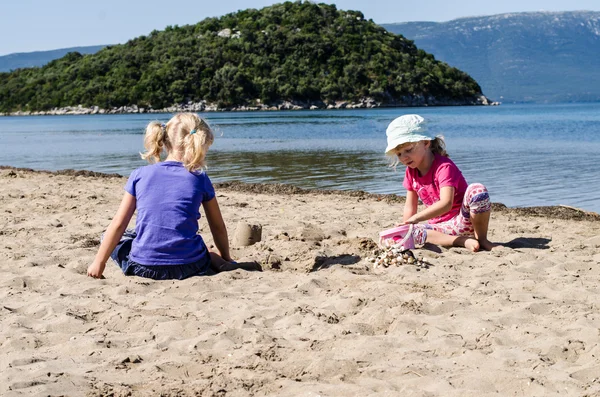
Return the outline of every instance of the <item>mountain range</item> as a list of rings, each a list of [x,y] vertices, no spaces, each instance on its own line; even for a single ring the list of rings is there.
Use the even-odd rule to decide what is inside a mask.
[[[447,22],[412,22],[381,25],[389,31],[413,40],[418,47],[432,54],[438,59],[466,72],[478,81],[484,94],[491,99],[502,102],[575,102],[600,100],[600,12],[582,11],[567,12],[545,12],[515,13],[457,19]]]
[[[78,52],[81,54],[93,54],[107,46],[103,45],[96,45],[94,46],[88,46],[74,47],[45,51],[41,51],[7,54],[9,55],[0,56],[0,72],[9,72],[16,69],[21,68],[40,67],[55,59],[61,58],[70,52]]]

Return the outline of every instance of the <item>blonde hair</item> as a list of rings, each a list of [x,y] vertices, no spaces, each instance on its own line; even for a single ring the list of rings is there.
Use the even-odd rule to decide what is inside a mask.
[[[431,151],[435,154],[438,154],[445,157],[450,157],[447,152],[446,150],[446,146],[444,137],[441,135],[437,135],[434,139],[430,141],[430,147]]]
[[[214,140],[214,136],[212,130],[205,120],[194,113],[179,113],[172,117],[165,125],[157,121],[150,122],[146,128],[144,140],[145,153],[141,154],[141,157],[151,163],[160,162],[163,151],[166,151],[167,155],[172,154],[181,161],[186,169],[191,172],[200,169],[205,168],[205,158],[208,150]]]

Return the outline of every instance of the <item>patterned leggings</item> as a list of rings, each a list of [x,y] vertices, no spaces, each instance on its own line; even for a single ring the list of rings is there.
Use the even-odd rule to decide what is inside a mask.
[[[480,214],[491,210],[491,204],[488,192],[485,186],[479,183],[475,183],[468,186],[464,196],[460,212],[453,218],[445,222],[433,224],[416,224],[413,232],[416,244],[424,244],[427,237],[427,230],[434,230],[448,235],[457,236],[472,236],[474,233],[473,226],[470,219],[471,213]]]

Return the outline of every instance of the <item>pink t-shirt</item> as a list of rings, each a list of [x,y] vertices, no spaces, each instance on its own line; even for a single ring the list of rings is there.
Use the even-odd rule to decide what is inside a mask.
[[[424,205],[428,207],[440,200],[440,188],[450,186],[455,188],[453,204],[451,210],[445,214],[428,220],[431,224],[443,222],[450,220],[458,214],[460,210],[465,192],[468,185],[463,175],[454,162],[447,157],[435,153],[433,163],[426,175],[420,176],[418,169],[412,169],[407,166],[403,186],[409,191],[415,191]]]

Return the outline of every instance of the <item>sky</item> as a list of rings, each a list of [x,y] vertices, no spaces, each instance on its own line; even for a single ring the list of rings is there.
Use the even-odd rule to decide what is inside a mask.
[[[0,0],[0,56],[12,53],[50,50],[69,47],[124,43],[130,39],[147,34],[154,30],[163,30],[166,26],[194,24],[208,17],[216,17],[247,8],[261,8],[283,1],[261,0],[179,0],[175,2],[152,0],[109,0],[95,1],[73,0]],[[600,0],[504,0],[500,1],[472,0],[324,0],[316,2],[335,4],[340,9],[361,11],[367,19],[371,19],[377,23],[389,23],[415,21],[432,21],[441,22],[463,17],[489,15],[512,12],[539,11],[568,11],[581,10],[600,11]]]

